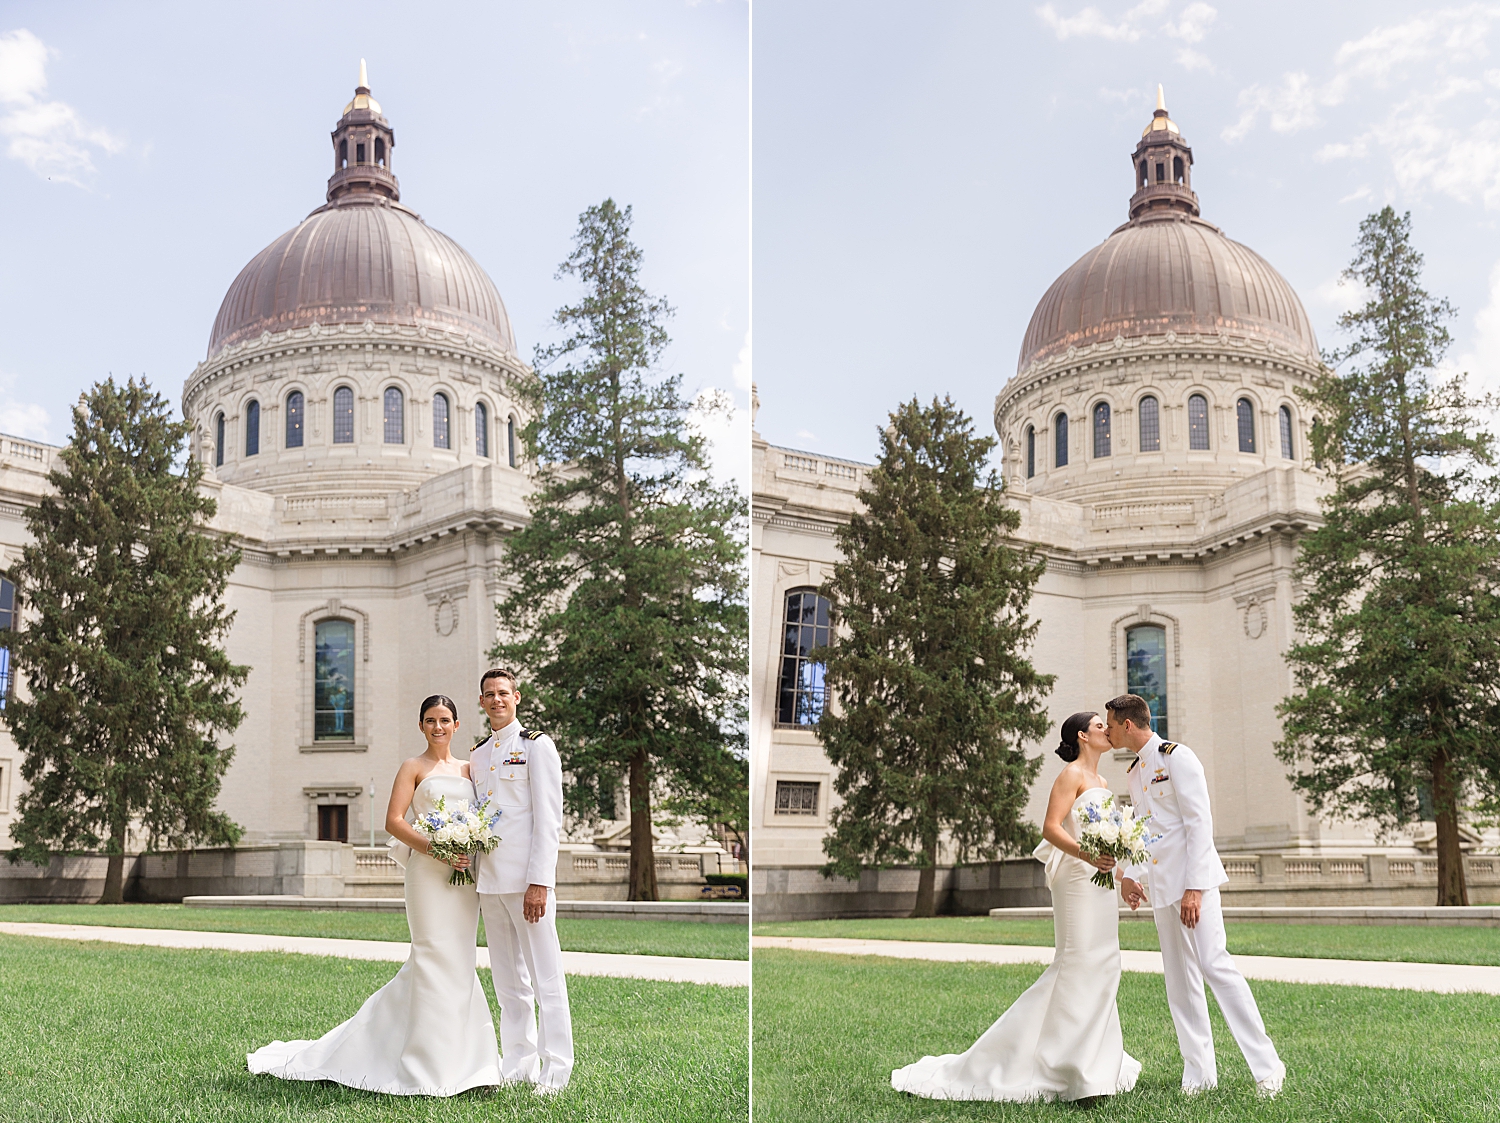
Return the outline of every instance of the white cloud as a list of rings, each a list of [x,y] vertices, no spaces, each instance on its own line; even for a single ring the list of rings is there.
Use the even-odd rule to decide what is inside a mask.
[[[707,388],[695,397],[689,420],[691,425],[707,441],[711,477],[719,484],[734,484],[742,492],[748,491],[750,477],[749,420],[747,412],[734,406],[732,395],[720,388]]]
[[[1353,192],[1340,198],[1337,202],[1341,205],[1345,203],[1362,200],[1371,197],[1373,193],[1371,188],[1366,184]]]
[[[1468,372],[1470,376],[1469,390],[1477,395],[1500,393],[1500,262],[1489,273],[1489,302],[1475,316],[1472,335],[1473,347],[1457,358],[1457,368]]]
[[[1349,312],[1363,305],[1368,299],[1368,290],[1360,283],[1337,274],[1316,286],[1313,291],[1313,297],[1320,304],[1331,309],[1337,314]]]
[[[51,418],[47,410],[36,403],[18,401],[13,393],[18,380],[14,374],[0,374],[0,432],[13,436],[46,442],[51,440]]]
[[[0,134],[8,138],[7,155],[23,163],[38,176],[82,186],[82,179],[96,171],[92,157],[94,148],[112,154],[123,149],[123,143],[106,130],[86,123],[74,108],[62,102],[46,100],[46,60],[53,52],[29,30],[21,29],[0,35],[0,130]]]
[[[1144,0],[1115,19],[1095,7],[1085,7],[1073,16],[1062,16],[1051,1],[1035,10],[1039,18],[1060,40],[1088,37],[1100,38],[1111,41],[1133,43],[1139,41],[1155,20],[1169,9],[1169,0]],[[1217,16],[1216,8],[1200,0],[1195,0],[1181,9],[1176,17],[1154,27],[1188,45],[1177,52],[1176,61],[1186,69],[1214,71],[1212,62],[1206,55],[1191,46],[1204,40]]]
[[[1170,20],[1163,26],[1168,35],[1180,39],[1189,44],[1201,42],[1206,36],[1209,28],[1216,18],[1217,14],[1216,9],[1204,2],[1193,2],[1183,9],[1175,24]]]
[[[751,356],[751,337],[748,329],[745,334],[743,344],[737,355],[732,370],[733,383],[737,390],[750,391],[753,379],[753,374]]]

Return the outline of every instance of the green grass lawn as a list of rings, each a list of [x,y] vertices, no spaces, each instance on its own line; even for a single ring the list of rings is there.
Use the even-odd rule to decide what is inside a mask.
[[[1500,927],[1347,926],[1234,921],[1226,924],[1229,950],[1235,954],[1488,965],[1500,965]],[[754,926],[755,935],[876,939],[1053,946],[1054,932],[1052,920],[997,920],[986,917],[941,917],[925,919],[879,919],[768,923]],[[1158,951],[1159,945],[1154,923],[1131,921],[1120,923],[1120,942],[1123,949]]]
[[[525,1089],[477,1090],[448,1100],[381,1096],[331,1084],[291,1082],[247,1073],[244,1054],[275,1039],[314,1039],[354,1013],[366,997],[393,976],[398,965],[295,955],[129,947],[0,936],[0,1118],[7,1123],[270,1123],[274,1121],[449,1121],[542,1120],[684,1123],[748,1118],[747,991],[736,988],[588,977],[569,979],[578,1064],[565,1094],[543,1099]],[[488,972],[480,973],[489,994]]]
[[[1125,973],[1118,996],[1126,1049],[1145,1066],[1135,1091],[1092,1104],[1004,1104],[930,1101],[896,1093],[889,1086],[890,1071],[927,1055],[964,1051],[1036,977],[1042,967],[936,963],[757,949],[754,961],[754,1102],[756,1123],[883,1123],[907,1120],[962,1120],[1225,1121],[1236,1120],[1359,1123],[1463,1123],[1500,1119],[1500,997],[1251,982],[1264,1019],[1289,1072],[1284,1092],[1275,1102],[1257,1100],[1249,1071],[1211,1000],[1220,1084],[1217,1091],[1189,1099],[1180,1095],[1181,1062],[1160,976]]]
[[[404,913],[287,909],[203,909],[172,905],[0,905],[0,921],[35,922],[255,933],[357,939],[409,941],[409,931]],[[557,926],[564,950],[747,960],[748,933],[744,925],[670,921],[560,918]],[[479,941],[484,944],[482,920]]]

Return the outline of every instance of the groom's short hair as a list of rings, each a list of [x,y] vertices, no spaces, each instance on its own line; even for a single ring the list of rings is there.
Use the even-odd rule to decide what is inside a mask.
[[[486,682],[494,678],[503,678],[509,680],[512,692],[517,691],[518,687],[517,677],[513,671],[505,668],[492,668],[484,673],[481,678],[480,685],[481,694],[483,694]]]
[[[1139,729],[1151,730],[1151,715],[1149,705],[1143,697],[1128,693],[1106,702],[1106,710],[1110,712],[1118,722],[1129,721]]]

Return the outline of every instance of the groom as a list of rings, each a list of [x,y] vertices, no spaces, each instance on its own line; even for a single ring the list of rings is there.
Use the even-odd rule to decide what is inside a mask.
[[[480,704],[488,716],[492,733],[470,753],[470,768],[478,798],[491,798],[503,813],[499,824],[500,844],[491,854],[479,856],[477,888],[484,920],[494,987],[501,1010],[501,1077],[504,1082],[527,1082],[539,1093],[559,1092],[567,1085],[574,1062],[570,1009],[556,926],[555,876],[563,811],[562,774],[559,754],[550,736],[520,727],[516,714],[520,698],[513,672],[494,668],[482,675]]]
[[[1127,770],[1127,783],[1135,808],[1152,815],[1152,831],[1161,835],[1147,864],[1125,865],[1121,892],[1133,911],[1150,894],[1162,952],[1167,995],[1184,1063],[1182,1090],[1190,1095],[1216,1087],[1216,1061],[1203,983],[1206,978],[1235,1039],[1248,1062],[1259,1096],[1273,1098],[1281,1089],[1286,1070],[1267,1035],[1253,995],[1228,953],[1218,889],[1228,878],[1215,849],[1206,775],[1196,755],[1186,746],[1165,741],[1151,730],[1150,708],[1142,697],[1127,693],[1106,703],[1108,737],[1114,748],[1128,748],[1137,755]]]

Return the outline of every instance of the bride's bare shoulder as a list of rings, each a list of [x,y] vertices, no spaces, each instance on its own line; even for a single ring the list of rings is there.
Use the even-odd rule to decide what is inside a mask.
[[[1054,794],[1065,791],[1076,797],[1085,787],[1085,772],[1078,761],[1067,763],[1055,780],[1052,790]]]

